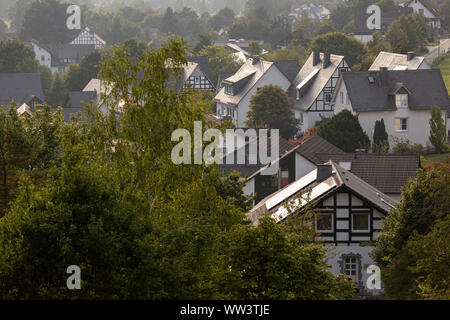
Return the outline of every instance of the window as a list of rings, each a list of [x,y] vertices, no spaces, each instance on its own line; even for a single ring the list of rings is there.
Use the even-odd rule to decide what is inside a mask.
[[[225,93],[229,95],[233,95],[232,86],[228,84],[225,84]]]
[[[316,216],[316,231],[321,231],[321,232],[325,231],[325,232],[334,230],[333,229],[333,220],[332,213],[321,213]]]
[[[407,129],[407,118],[396,118],[395,121],[395,127],[396,131],[406,131]]]
[[[369,231],[369,213],[352,213],[352,230],[355,231]]]
[[[358,265],[359,259],[355,257],[345,257],[343,263],[344,261],[344,266],[343,270],[345,274],[355,281],[358,281],[359,271]]]
[[[41,57],[41,61],[45,61],[45,56],[43,54]]]
[[[303,124],[304,118],[303,112],[300,112],[299,114],[300,124]]]
[[[398,108],[407,108],[408,106],[408,95],[406,94],[398,94],[395,96],[396,102],[397,109]]]
[[[286,167],[286,169],[282,169],[281,172],[281,187],[283,187],[289,184],[289,171]]]
[[[331,93],[325,93],[325,102],[329,103],[331,100]]]
[[[424,13],[424,9],[418,9],[419,14],[423,15]]]
[[[196,79],[194,80],[196,85],[199,84],[200,84],[200,78],[201,77],[197,76],[193,79]]]
[[[340,98],[341,104],[344,104],[344,96],[343,92],[340,92]]]

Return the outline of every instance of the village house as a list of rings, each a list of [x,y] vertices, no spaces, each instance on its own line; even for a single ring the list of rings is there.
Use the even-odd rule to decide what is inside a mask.
[[[429,64],[425,61],[425,57],[421,56],[416,56],[414,52],[412,51],[405,54],[394,53],[381,51],[376,58],[368,70],[371,71],[380,70],[381,67],[385,67],[389,70],[408,70],[429,69],[431,68]]]
[[[31,116],[45,101],[40,75],[39,73],[0,73],[0,107],[6,110],[12,102],[16,103],[17,109],[20,115],[26,114],[26,115]]]
[[[343,56],[326,53],[321,53],[313,51],[293,81],[288,93],[295,101],[294,107],[295,117],[300,120],[300,133],[305,133],[307,129],[316,125],[316,122],[333,115],[333,108],[331,104],[331,99],[338,80],[341,73],[351,71],[350,67],[345,60]]]
[[[434,104],[442,109],[444,123],[446,123],[448,110],[450,103],[445,85],[440,71],[436,69],[422,70],[388,70],[385,66],[376,71],[367,71],[342,73],[333,96],[332,103],[336,114],[343,110],[348,110],[357,115],[363,129],[372,140],[373,136],[375,121],[383,119],[389,137],[390,147],[394,145],[394,138],[408,140],[412,143],[421,145],[427,148],[432,148],[428,139],[430,130],[429,120],[431,116],[431,109]]]
[[[286,91],[291,87],[292,83],[300,68],[297,61],[285,61],[271,62],[263,60],[259,58],[249,58],[240,68],[235,74],[221,81],[223,87],[215,97],[217,116],[220,118],[225,117],[229,117],[235,126],[239,128],[243,128],[247,119],[247,113],[249,110],[250,98],[259,88],[270,84],[279,86]]]
[[[266,175],[261,173],[269,166],[258,162],[251,165],[248,160],[245,164],[238,164],[236,160],[233,164],[219,164],[219,170],[229,174],[234,171],[239,173],[246,183],[243,191],[245,195],[255,195],[255,203],[257,203],[267,196],[275,192],[290,183],[302,177],[316,167],[316,163],[310,160],[316,152],[338,154],[344,152],[317,135],[298,145],[293,144],[281,137],[279,139],[279,157],[274,161],[278,162],[279,168],[278,172],[273,175]],[[242,147],[247,155],[247,160],[249,151],[248,143]],[[234,158],[239,150],[230,150],[235,153]],[[270,150],[270,138],[268,141],[268,150]]]
[[[377,31],[380,31],[381,33],[385,33],[394,20],[398,19],[402,15],[410,14],[413,13],[413,8],[393,5],[382,5],[378,6],[380,9],[380,17],[379,26],[374,26],[374,28],[369,30],[367,20],[372,17],[375,13],[371,12],[367,13],[368,5],[363,6],[359,6],[355,9],[354,18],[354,32],[353,36],[357,39],[361,41],[366,43],[372,39],[372,34]]]
[[[40,65],[48,67],[53,74],[65,72],[71,63],[80,63],[84,57],[95,50],[95,44],[41,44],[33,39],[30,43],[34,51],[36,60],[38,60]]]
[[[440,29],[441,25],[440,24],[440,20],[438,11],[434,8],[428,0],[409,0],[403,4],[404,7],[408,7],[413,9],[414,13],[418,13],[429,19],[430,19],[430,25],[431,25],[433,29]]]
[[[70,44],[74,44],[74,45],[78,44],[85,45],[94,45],[96,49],[100,49],[106,47],[106,43],[101,37],[94,33],[94,31],[87,27],[86,28],[82,30],[79,34]]]
[[[382,293],[382,288],[368,290],[366,284],[369,274],[366,269],[375,263],[369,253],[375,248],[370,242],[376,239],[381,230],[383,219],[394,206],[394,201],[388,196],[333,161],[329,161],[313,170],[306,175],[265,198],[247,213],[247,217],[254,225],[258,225],[260,217],[268,215],[279,223],[283,223],[292,216],[304,213],[305,208],[314,201],[316,204],[314,208],[318,211],[314,220],[314,227],[320,241],[324,242],[328,248],[327,261],[333,274],[345,274],[357,283],[358,294],[362,296],[376,296]]]

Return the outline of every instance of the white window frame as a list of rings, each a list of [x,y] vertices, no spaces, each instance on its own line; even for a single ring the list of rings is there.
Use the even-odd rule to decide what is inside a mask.
[[[408,94],[396,94],[395,97],[396,107],[399,108],[408,108]]]
[[[352,232],[369,232],[370,230],[371,224],[370,217],[370,213],[366,212],[352,212],[351,214]],[[367,219],[368,223],[367,225],[367,229],[355,229],[354,226],[354,216],[356,216],[357,215],[367,215]]]
[[[408,130],[408,118],[395,118],[395,131],[398,132],[407,132]],[[406,125],[406,129],[403,129],[403,120],[405,120]]]
[[[330,212],[321,212],[317,214],[315,221],[315,228],[316,232],[323,233],[329,233],[333,232],[334,228],[334,214]],[[322,230],[318,229],[317,220],[317,216],[319,216],[320,215],[330,215],[331,217],[331,229],[329,230]]]

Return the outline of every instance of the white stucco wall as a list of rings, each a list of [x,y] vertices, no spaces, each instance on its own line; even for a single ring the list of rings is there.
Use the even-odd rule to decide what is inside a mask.
[[[311,163],[310,161],[306,159],[296,152],[295,155],[295,180],[297,180],[301,178],[312,171],[316,168],[315,164]]]
[[[334,113],[336,114],[345,109],[350,110],[353,114],[357,114],[362,127],[372,141],[375,123],[376,120],[384,119],[386,131],[388,133],[390,146],[392,147],[394,143],[393,138],[395,137],[399,139],[408,139],[411,143],[420,144],[426,148],[432,146],[428,139],[430,130],[429,121],[431,117],[431,110],[412,110],[408,108],[398,108],[397,110],[389,111],[363,112],[357,113],[353,112],[351,105],[351,101],[347,101],[347,90],[344,82],[341,82],[335,97]],[[395,124],[396,118],[407,118],[407,131],[396,131]],[[442,116],[448,131],[447,112],[443,111]],[[344,97],[344,103],[342,103],[341,96],[341,92]]]
[[[328,249],[326,256],[327,262],[330,266],[330,271],[336,275],[341,274],[343,270],[343,257],[347,255],[356,256],[360,258],[359,262],[360,266],[359,273],[355,280],[357,282],[357,286],[362,294],[366,296],[376,296],[381,294],[383,290],[371,289],[367,288],[367,280],[371,273],[367,273],[367,268],[371,265],[375,265],[375,263],[369,254],[373,251],[374,247],[372,246],[363,246],[360,244],[340,244],[336,245],[332,244],[325,244]]]
[[[258,88],[271,84],[280,86],[283,90],[287,90],[291,84],[289,80],[273,65],[261,76],[261,77],[251,89],[247,93],[241,100],[239,104],[237,110],[237,122],[236,120],[237,127],[246,127],[244,123],[247,119],[247,113],[249,110],[250,99],[252,95],[256,92]]]
[[[43,48],[32,42],[31,41],[31,45],[35,54],[35,59],[38,60],[39,64],[46,67],[51,68],[51,56],[50,52],[49,52]]]
[[[354,35],[355,38],[365,43],[366,43],[372,39],[372,35]]]

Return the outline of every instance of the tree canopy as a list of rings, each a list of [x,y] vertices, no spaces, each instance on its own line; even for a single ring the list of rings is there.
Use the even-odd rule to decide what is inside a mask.
[[[281,87],[273,85],[267,85],[259,88],[258,90],[250,99],[249,111],[247,113],[247,117],[246,126],[254,128],[262,128],[279,129],[280,135],[287,139],[294,137],[298,131],[299,120],[295,118],[293,106],[294,106],[294,102]]]
[[[0,73],[34,73],[38,71],[38,62],[35,58],[34,52],[32,48],[17,40],[10,40],[0,41]]]
[[[355,152],[356,149],[369,149],[370,145],[370,140],[367,135],[363,130],[359,122],[358,117],[354,115],[348,110],[343,110],[332,117],[322,120],[319,125],[317,130],[317,134],[329,142],[340,148],[342,150],[346,152]]]

